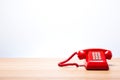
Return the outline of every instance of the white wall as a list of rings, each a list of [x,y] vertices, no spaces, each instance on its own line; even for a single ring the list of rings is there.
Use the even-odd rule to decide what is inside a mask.
[[[113,56],[116,57],[120,57],[120,0],[0,0],[0,57],[67,57],[73,53],[75,51],[88,48],[93,48],[95,47],[109,49],[113,52]]]

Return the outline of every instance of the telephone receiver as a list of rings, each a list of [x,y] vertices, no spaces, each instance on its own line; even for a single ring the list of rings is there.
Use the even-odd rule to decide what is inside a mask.
[[[112,57],[112,52],[109,50],[97,48],[90,48],[92,49],[87,49],[81,50],[72,54],[69,58],[64,61],[63,61],[59,63],[58,62],[58,66],[62,67],[65,66],[71,66],[76,65],[74,66],[78,67],[82,65],[78,65],[77,63],[66,63],[75,55],[77,55],[80,60],[85,59],[86,60],[84,65],[87,70],[109,70],[109,67],[106,59],[110,60]]]

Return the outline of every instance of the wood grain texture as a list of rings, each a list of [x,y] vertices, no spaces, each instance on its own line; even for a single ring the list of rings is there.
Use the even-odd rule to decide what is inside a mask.
[[[48,58],[0,58],[0,80],[120,80],[120,58],[116,58],[109,61],[108,61],[110,69],[110,70],[107,71],[103,70],[87,70],[83,67],[79,67],[77,68],[73,66],[74,67],[58,67],[57,64],[61,61],[65,59]],[[73,62],[78,61],[74,59]],[[81,60],[80,62],[82,62]]]

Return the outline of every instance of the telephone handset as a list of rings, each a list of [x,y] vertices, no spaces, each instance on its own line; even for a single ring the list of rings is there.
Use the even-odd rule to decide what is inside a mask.
[[[103,49],[97,48],[90,48],[92,49],[87,49],[81,50],[72,54],[68,59],[59,63],[58,62],[58,66],[62,67],[65,66],[74,65],[78,67],[81,66],[76,63],[65,63],[68,62],[74,55],[78,54],[77,55],[80,60],[82,59],[86,59],[85,65],[84,65],[87,70],[108,70],[109,68],[108,63],[107,65],[107,60],[106,59],[110,60],[112,58],[112,54],[110,50]]]

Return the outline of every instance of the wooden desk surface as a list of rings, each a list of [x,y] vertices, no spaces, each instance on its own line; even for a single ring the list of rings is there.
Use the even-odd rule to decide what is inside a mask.
[[[41,59],[37,58],[1,58],[0,61],[0,80],[120,80],[120,58],[117,58],[113,59],[108,62],[110,66],[110,70],[108,71],[103,71],[91,70],[87,70],[83,67],[75,68],[77,67],[62,67],[62,68],[57,66],[57,63],[65,59],[58,59],[52,58],[54,59],[42,58],[44,59],[40,58]]]

